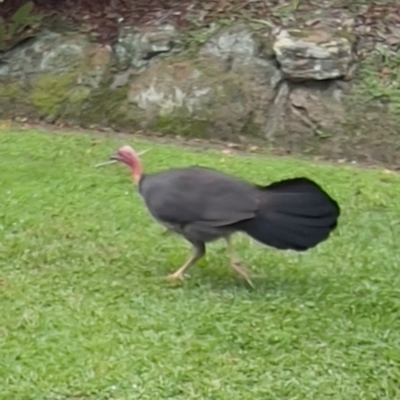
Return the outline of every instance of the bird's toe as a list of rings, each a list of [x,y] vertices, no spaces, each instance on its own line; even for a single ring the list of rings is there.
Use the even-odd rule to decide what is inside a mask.
[[[185,279],[184,278],[182,274],[171,274],[166,277],[167,281],[172,282],[181,282]]]
[[[233,269],[239,277],[245,280],[250,287],[254,288],[254,285],[250,277],[250,275],[246,268],[238,261],[236,260],[231,263],[232,270]]]

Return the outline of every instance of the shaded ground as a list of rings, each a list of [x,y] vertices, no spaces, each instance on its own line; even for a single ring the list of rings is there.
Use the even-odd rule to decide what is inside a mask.
[[[99,170],[92,167],[125,142],[127,138],[96,138],[86,135],[45,135],[32,130],[26,132],[0,130],[2,181],[0,223],[0,355],[0,376],[6,377],[0,386],[0,399],[56,399],[115,400],[124,398],[193,400],[207,398],[252,400],[265,398],[322,400],[375,399],[390,400],[399,398],[400,322],[400,277],[398,273],[400,258],[395,234],[399,228],[400,193],[397,176],[378,171],[364,171],[348,167],[336,167],[286,158],[266,159],[247,157],[229,157],[213,152],[199,153],[173,146],[155,145],[143,160],[147,172],[195,163],[216,168],[262,184],[290,176],[305,174],[320,182],[341,204],[343,211],[338,231],[323,245],[303,255],[273,251],[257,245],[243,237],[236,237],[236,251],[255,275],[256,289],[251,291],[231,276],[222,243],[210,246],[207,258],[195,268],[182,286],[171,286],[162,279],[183,261],[188,251],[187,245],[175,237],[161,237],[162,230],[148,215],[139,197],[132,189],[128,171],[120,165]],[[128,141],[139,149],[146,149],[150,143],[132,138]]]
[[[314,156],[299,153],[291,154],[287,148],[272,146],[267,147],[264,140],[248,142],[228,142],[215,138],[206,139],[196,138],[189,138],[180,136],[162,135],[156,132],[146,131],[123,132],[100,126],[92,126],[92,129],[84,129],[78,126],[72,126],[60,123],[55,126],[54,124],[38,123],[36,121],[26,122],[1,121],[0,126],[0,130],[11,130],[15,132],[25,132],[34,130],[42,133],[56,135],[88,135],[92,137],[94,142],[104,140],[116,139],[122,142],[136,140],[147,142],[147,148],[151,149],[154,145],[169,145],[176,146],[196,152],[209,151],[219,152],[224,157],[247,156],[259,157],[271,159],[277,157],[288,157],[293,156],[300,160],[307,162],[313,161],[327,165],[346,166],[365,168],[383,168],[386,173],[397,173],[400,169],[400,165],[396,163],[380,162],[365,156],[358,159],[353,157],[351,149],[349,148],[349,158],[339,158],[332,155],[321,154]],[[379,142],[375,144],[379,147]],[[373,152],[373,146],[370,147]]]

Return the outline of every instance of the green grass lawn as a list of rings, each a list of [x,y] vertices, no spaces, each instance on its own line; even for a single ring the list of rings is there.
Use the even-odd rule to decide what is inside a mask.
[[[150,144],[133,140],[95,138],[88,135],[46,134],[38,132],[0,132],[0,400],[11,400],[201,399],[210,400],[338,400],[400,399],[400,177],[380,171],[316,164],[285,158],[226,156],[216,151],[208,153],[161,145],[152,145],[152,150],[143,157],[146,170],[150,172],[170,167],[197,164],[214,167],[262,184],[297,175],[306,175],[323,184],[342,206],[341,225],[329,241],[302,255],[264,248],[242,236],[235,237],[237,253],[254,275],[255,290],[251,290],[231,273],[225,255],[223,242],[209,245],[207,257],[190,271],[190,277],[181,285],[172,285],[164,279],[188,257],[190,247],[178,237],[161,235],[164,229],[152,221],[132,185],[127,169],[120,165],[95,169],[94,165],[127,141],[139,150],[147,149]]]

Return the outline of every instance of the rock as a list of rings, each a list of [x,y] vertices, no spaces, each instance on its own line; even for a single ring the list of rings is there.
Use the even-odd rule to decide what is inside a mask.
[[[35,77],[39,75],[50,74],[56,76],[67,74],[69,75],[75,71],[79,71],[80,75],[80,84],[85,84],[95,88],[99,86],[108,68],[111,58],[111,49],[96,44],[90,43],[88,39],[85,35],[75,34],[63,35],[58,33],[45,31],[34,40],[20,47],[15,48],[7,54],[7,63],[0,68],[0,78],[15,80],[20,79],[34,84]]]
[[[250,65],[258,53],[258,44],[255,39],[253,33],[246,28],[243,28],[239,26],[232,29],[221,32],[214,37],[206,44],[202,48],[198,54],[202,57],[212,57],[223,60],[226,62],[230,62],[234,61],[243,65]]]
[[[312,31],[300,30],[282,30],[276,37],[273,47],[277,60],[286,79],[293,81],[316,80],[322,80],[342,78],[349,79],[354,75],[356,64],[356,55],[354,49],[354,40],[351,36],[340,31],[334,32],[320,31],[316,30]]]
[[[63,36],[60,34],[52,32],[43,32],[37,39],[29,43],[13,49],[8,54],[6,65],[0,71],[0,77],[22,78],[30,74],[51,72],[62,73],[68,71],[83,58],[84,47],[89,43],[84,36]]]
[[[237,48],[233,45],[234,41],[229,33],[227,39],[217,38],[214,43],[201,49],[199,58],[192,61],[175,62],[166,60],[152,65],[144,72],[133,79],[128,95],[129,102],[146,114],[141,120],[149,124],[145,127],[171,133],[180,131],[192,136],[212,137],[217,131],[219,137],[230,138],[242,133],[256,134],[269,118],[270,104],[274,101],[276,85],[281,76],[275,65],[267,60],[260,59],[255,56],[252,64],[250,60],[251,52],[247,52],[250,36]],[[231,54],[233,62],[228,71],[223,64]],[[223,44],[221,53],[215,51],[215,43]],[[138,114],[133,108],[131,112]]]
[[[323,132],[333,132],[338,125],[345,123],[345,110],[344,106],[340,100],[340,91],[334,83],[322,88],[317,83],[311,84],[304,86],[297,85],[293,87],[289,95],[287,106],[291,110],[286,114],[288,117],[286,121],[285,128],[293,131],[302,132],[310,132],[319,135]]]
[[[201,48],[198,55],[204,64],[226,76],[228,72],[236,83],[236,96],[232,87],[230,91],[231,95],[229,105],[220,105],[219,115],[225,115],[221,122],[216,121],[216,127],[221,132],[229,130],[238,133],[249,133],[268,136],[273,133],[275,127],[276,111],[275,100],[279,92],[278,88],[283,76],[273,59],[265,55],[259,39],[249,28],[240,25],[220,32]],[[241,103],[237,104],[237,99],[241,99]],[[241,88],[237,86],[241,81]],[[226,83],[226,88],[230,87]],[[281,102],[279,99],[279,108]]]
[[[126,29],[121,32],[118,42],[114,48],[117,59],[117,65],[119,69],[126,69],[130,67],[137,69],[147,66],[152,59],[157,56],[168,53],[181,47],[181,42],[178,34],[174,27],[170,25],[165,25],[154,29],[145,29],[138,31],[130,29]]]
[[[254,33],[246,27],[240,25],[221,32],[214,37],[205,45],[199,50],[199,57],[207,62],[207,60],[218,60],[221,64],[221,71],[230,71],[238,73],[254,74],[254,80],[259,80],[260,84],[265,84],[265,79],[267,76],[269,80],[268,84],[272,87],[275,88],[282,78],[282,73],[276,66],[273,60],[262,57],[260,53],[260,45],[259,41]]]
[[[319,117],[329,113],[325,108],[326,100],[320,98],[318,90],[310,96],[310,89],[303,93],[282,80],[282,75],[274,59],[265,55],[259,40],[248,27],[238,26],[220,31],[198,50],[197,54],[190,53],[190,61],[184,57],[160,59],[159,55],[171,52],[171,43],[177,38],[175,30],[169,27],[158,28],[154,31],[125,32],[115,50],[117,66],[125,59],[130,66],[123,72],[112,75],[110,67],[113,60],[110,48],[90,43],[84,35],[76,34],[64,35],[48,32],[16,52],[7,55],[13,68],[6,75],[10,81],[20,80],[28,67],[30,74],[26,74],[30,89],[27,95],[27,103],[41,115],[52,120],[70,118],[91,123],[100,123],[120,127],[126,126],[152,129],[159,132],[195,136],[224,138],[230,140],[237,136],[250,135],[263,137],[273,142],[279,132],[290,130],[291,125],[314,132],[325,127],[323,120],[319,121]],[[23,95],[23,87],[14,84],[3,88],[2,93],[13,99]],[[151,57],[152,52],[158,52],[158,56]]]
[[[108,69],[112,61],[112,51],[111,47],[107,46],[103,46],[98,44],[92,44],[86,47],[85,46],[84,57],[81,64],[82,67],[80,75],[80,79],[77,81],[81,84],[84,84],[93,88],[97,88],[99,87],[109,71]]]
[[[15,48],[7,54],[7,62],[0,70],[0,93],[9,100],[0,102],[0,112],[5,113],[14,108],[13,105],[16,101],[19,105],[17,114],[25,115],[36,114],[49,120],[54,121],[61,117],[81,117],[83,105],[87,102],[91,95],[93,90],[99,89],[109,70],[109,66],[112,59],[111,48],[91,43],[85,35],[74,33],[66,34],[44,31],[34,40]]]
[[[192,114],[206,104],[213,92],[212,88],[200,71],[189,63],[182,62],[173,64],[165,63],[159,63],[150,68],[135,79],[131,85],[128,94],[128,101],[141,109],[153,114],[161,116],[168,116],[175,112],[181,113]]]

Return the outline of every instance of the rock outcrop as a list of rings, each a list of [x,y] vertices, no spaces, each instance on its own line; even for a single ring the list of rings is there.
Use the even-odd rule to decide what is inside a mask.
[[[351,126],[363,131],[367,115],[374,116],[352,96],[358,62],[354,37],[341,31],[283,30],[273,35],[268,31],[254,31],[244,24],[224,29],[214,26],[197,37],[188,37],[167,25],[142,31],[123,30],[114,48],[93,43],[82,33],[60,33],[44,31],[40,35],[3,55],[0,64],[0,115],[4,117],[15,116],[28,116],[44,118],[48,121],[64,120],[84,125],[99,124],[132,131],[145,128],[168,134],[246,140],[261,139],[290,151],[335,153],[339,156],[347,156],[346,147],[358,144],[357,134],[348,135],[346,141],[336,140]],[[373,126],[376,117],[371,117],[367,127]]]

